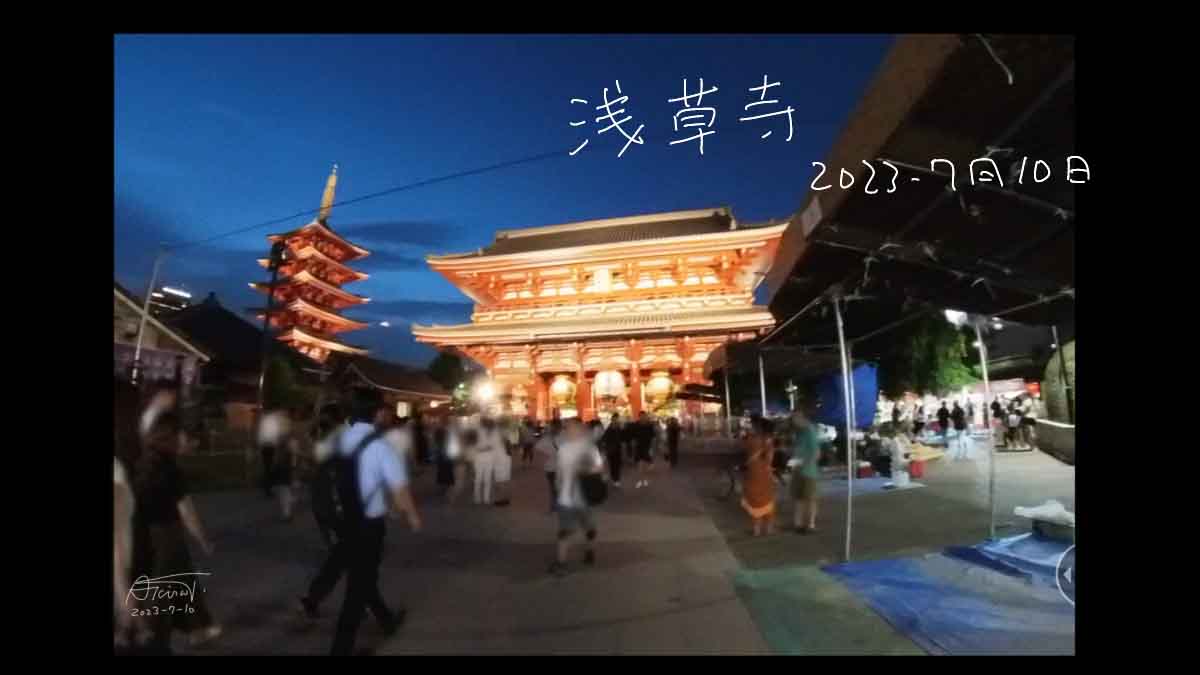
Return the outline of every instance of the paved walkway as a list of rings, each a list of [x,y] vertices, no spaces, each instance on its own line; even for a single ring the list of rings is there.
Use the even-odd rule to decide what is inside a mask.
[[[547,512],[547,489],[540,465],[514,467],[513,504],[506,508],[443,504],[435,495],[431,470],[416,479],[416,493],[425,523],[425,531],[413,535],[398,521],[390,523],[380,586],[389,602],[409,608],[408,621],[398,634],[386,640],[371,619],[364,623],[358,644],[381,653],[460,653],[757,654],[773,652],[813,654],[916,654],[922,652],[818,567],[841,560],[845,519],[844,487],[824,482],[818,535],[750,538],[746,516],[734,501],[722,502],[711,497],[716,466],[725,460],[709,455],[690,454],[685,446],[679,470],[656,472],[650,489],[632,490],[631,475],[599,513],[598,563],[593,569],[574,564],[572,574],[559,580],[548,575],[556,522]],[[279,523],[274,503],[249,490],[198,496],[198,507],[218,549],[210,560],[198,555],[197,566],[213,573],[206,585],[211,606],[228,630],[212,647],[183,654],[325,654],[329,648],[343,589],[340,584],[316,623],[301,619],[294,605],[324,556],[314,524],[304,505],[293,523]],[[854,501],[854,559],[916,555],[954,544],[975,544],[987,536],[987,459],[930,463],[921,490],[857,495]],[[1011,515],[1013,506],[1057,498],[1074,508],[1074,469],[1040,453],[999,455],[997,463],[999,534],[1015,533],[1029,527]],[[790,502],[781,499],[780,523],[790,523]]]
[[[682,476],[656,475],[650,489],[617,491],[599,515],[598,565],[586,569],[576,562],[570,575],[561,579],[548,576],[557,521],[547,513],[547,489],[540,465],[514,468],[514,503],[506,508],[444,505],[434,496],[432,471],[419,477],[417,494],[425,523],[424,532],[413,535],[398,521],[390,523],[380,586],[389,602],[409,608],[408,622],[397,635],[385,640],[372,621],[365,622],[358,642],[381,653],[609,653],[613,654],[692,653],[767,654],[767,645],[734,590],[732,575],[738,566],[689,481]],[[302,620],[293,606],[323,556],[315,526],[304,511],[291,525],[278,522],[270,501],[250,491],[199,496],[199,508],[218,549],[211,559],[198,558],[197,565],[214,573],[207,585],[210,604],[228,631],[214,646],[193,653],[230,654],[324,654],[329,648],[343,589],[340,585],[315,624]]]

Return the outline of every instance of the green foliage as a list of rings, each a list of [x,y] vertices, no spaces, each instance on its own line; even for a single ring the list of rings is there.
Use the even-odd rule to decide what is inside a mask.
[[[312,405],[314,400],[314,392],[301,384],[297,370],[287,358],[282,356],[274,356],[268,362],[264,386],[264,405],[268,410],[284,408],[303,407],[308,407]]]
[[[879,382],[881,391],[890,398],[898,398],[908,391],[939,396],[975,383],[977,379],[968,364],[968,347],[965,334],[940,316],[928,315],[911,323],[895,335],[892,348],[885,353],[879,364]]]
[[[450,352],[441,352],[429,363],[428,370],[431,378],[451,392],[461,383],[466,381],[467,377],[465,365],[461,357]]]

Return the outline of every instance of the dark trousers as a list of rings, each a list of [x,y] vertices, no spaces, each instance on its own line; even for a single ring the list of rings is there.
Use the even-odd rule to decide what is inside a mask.
[[[676,465],[678,460],[678,452],[679,438],[676,437],[672,439],[668,438],[668,444],[667,461],[673,469]]]
[[[552,512],[556,509],[557,494],[556,481],[556,472],[546,472],[546,475],[549,488],[549,507]]]
[[[172,630],[189,632],[212,625],[213,620],[206,603],[204,591],[208,581],[206,577],[196,577],[196,592],[194,598],[156,599],[152,596],[138,605],[152,613],[147,617],[153,634],[149,649],[160,652],[169,650]],[[168,524],[147,526],[136,542],[143,547],[141,561],[136,570],[137,574],[146,574],[151,578],[159,578],[170,575],[200,572],[193,564],[187,545],[182,524],[175,522]],[[194,613],[181,610],[188,605],[194,609]],[[191,583],[193,578],[185,578],[186,583]]]
[[[264,446],[260,448],[263,469],[260,483],[264,492],[268,497],[272,497],[272,482],[274,470],[275,448],[272,446]]]
[[[618,446],[614,448],[610,448],[607,452],[607,456],[610,472],[610,477],[613,483],[619,483],[621,478],[623,459],[622,447]]]
[[[357,527],[345,530],[346,539],[339,541],[339,547],[345,541],[346,546],[342,553],[349,571],[344,599],[337,625],[335,638],[331,651],[331,655],[350,655],[353,651],[359,626],[363,617],[364,609],[369,608],[385,627],[391,626],[395,620],[383,600],[378,587],[379,568],[382,560],[385,526],[382,518],[368,520]]]

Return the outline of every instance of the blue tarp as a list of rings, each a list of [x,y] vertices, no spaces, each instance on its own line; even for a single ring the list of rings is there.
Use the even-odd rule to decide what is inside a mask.
[[[946,550],[946,555],[982,565],[1010,575],[1021,577],[1033,583],[1056,587],[1056,567],[1070,544],[1028,533],[981,544],[973,547],[951,547]]]
[[[823,568],[862,598],[891,625],[931,654],[1074,654],[1074,607],[1052,586],[1032,580],[1041,578],[1037,561],[1046,552],[1037,541],[1038,550],[1028,549],[1029,542],[1014,547],[1012,542],[998,548],[974,547],[986,566],[953,555],[935,554],[919,558],[891,559],[848,563]],[[1009,567],[1005,572],[992,567],[1004,551],[1011,552],[1032,553],[1028,579],[1024,573],[1014,576],[1014,571],[1027,564],[1018,554],[1003,563]]]
[[[839,435],[844,434],[845,421],[843,375],[839,370],[823,376],[818,380],[817,389],[820,405],[814,417],[816,421],[839,429]],[[860,429],[870,427],[875,417],[878,393],[876,365],[871,364],[862,364],[855,367],[852,372],[855,403],[855,426]]]

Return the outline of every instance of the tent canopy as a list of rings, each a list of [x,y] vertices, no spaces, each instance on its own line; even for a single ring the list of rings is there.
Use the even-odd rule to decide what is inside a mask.
[[[847,340],[861,340],[919,312],[948,308],[1030,324],[1051,325],[1074,316],[1075,183],[1068,181],[1067,158],[1074,153],[1074,39],[1069,36],[923,36],[899,37],[826,160],[827,175],[817,183],[834,185],[829,190],[810,191],[804,206],[791,223],[767,282],[772,312],[782,321],[802,315],[768,336],[766,340],[811,347],[838,343],[832,311],[818,312],[834,296],[848,297],[843,313]],[[991,156],[1002,182],[983,183],[978,162],[972,185],[971,160]],[[1050,166],[1051,179],[1035,183],[1031,171],[1039,160]],[[855,176],[854,186],[843,190],[837,185],[842,167]],[[954,181],[949,180],[950,167],[941,161],[930,170],[932,159],[946,159],[954,164]],[[873,195],[864,192],[874,170]],[[893,172],[882,160],[897,167],[892,195]],[[1077,181],[1087,178],[1078,171],[1071,176]]]

